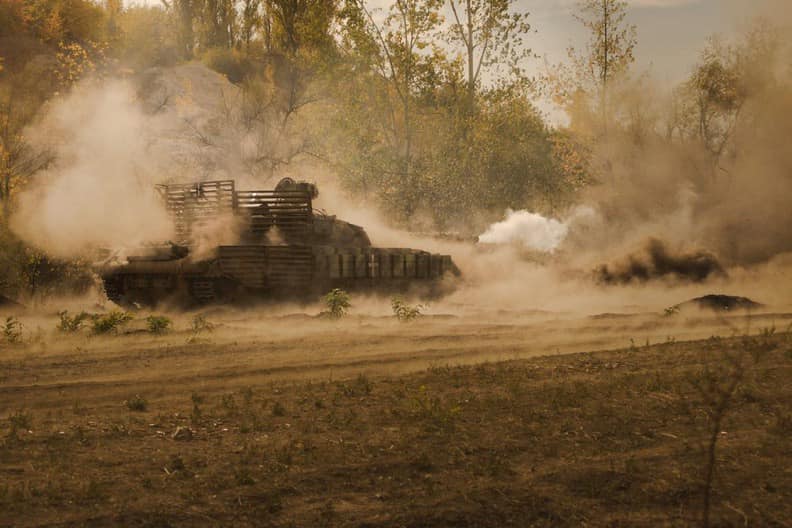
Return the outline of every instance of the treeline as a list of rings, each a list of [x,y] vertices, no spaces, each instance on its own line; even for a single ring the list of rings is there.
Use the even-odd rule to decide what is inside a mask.
[[[530,55],[527,15],[517,10],[512,0],[398,0],[385,12],[376,12],[358,0],[165,0],[161,6],[123,6],[116,0],[99,5],[87,0],[3,0],[0,54],[5,60],[4,82],[14,78],[35,85],[36,99],[24,105],[34,113],[39,102],[89,73],[129,67],[137,71],[199,58],[245,89],[251,120],[269,121],[260,129],[285,136],[269,138],[289,148],[273,148],[258,160],[269,176],[304,157],[322,160],[348,188],[378,202],[397,220],[406,223],[418,215],[442,228],[471,227],[471,214],[498,215],[507,207],[552,210],[570,199],[578,174],[568,174],[562,154],[570,149],[569,137],[548,127],[532,101],[537,88],[523,70]],[[319,106],[323,108],[322,130],[306,140],[294,141],[289,125]],[[6,171],[11,187],[27,178],[15,166]],[[31,115],[12,117],[22,127]],[[454,15],[450,21],[443,18],[450,7]],[[42,75],[47,68],[57,75]]]

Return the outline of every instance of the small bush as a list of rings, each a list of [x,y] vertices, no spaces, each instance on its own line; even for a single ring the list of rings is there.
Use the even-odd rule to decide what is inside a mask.
[[[186,466],[182,458],[176,454],[172,454],[169,461],[166,465],[166,467],[170,473],[173,473],[182,471],[186,471]]]
[[[8,417],[8,421],[12,429],[17,430],[27,430],[31,429],[32,425],[32,420],[29,414],[28,414],[20,410],[13,414]]]
[[[91,318],[91,315],[83,311],[73,316],[70,316],[68,310],[63,310],[58,312],[58,314],[60,321],[57,326],[57,330],[66,333],[73,333],[79,331],[87,320]]]
[[[248,57],[236,49],[213,48],[206,51],[203,57],[204,63],[211,69],[226,76],[231,83],[239,84],[252,74],[255,68],[253,61]]]
[[[105,334],[112,332],[116,332],[119,327],[135,318],[129,312],[112,311],[103,315],[94,315],[92,319],[92,333],[96,335]]]
[[[418,305],[412,306],[406,303],[402,298],[394,297],[391,301],[391,305],[394,315],[399,321],[406,322],[411,321],[422,315],[422,311],[425,307],[422,305]]]
[[[346,316],[351,305],[349,294],[343,290],[338,288],[336,288],[323,297],[323,299],[327,309],[320,313],[320,316],[332,319],[339,319]]]
[[[352,383],[338,383],[338,391],[345,396],[350,397],[360,397],[369,395],[373,389],[373,385],[369,378],[361,372]]]
[[[136,395],[129,399],[124,402],[127,408],[132,411],[141,412],[145,412],[148,408],[148,404],[147,400],[138,395]]]
[[[255,484],[255,481],[251,474],[250,470],[246,467],[239,467],[235,473],[235,479],[237,484],[241,486],[249,486]]]
[[[214,329],[214,325],[210,322],[202,315],[197,315],[193,317],[191,324],[191,331],[196,335],[204,332],[211,333]]]
[[[12,316],[8,316],[2,330],[3,337],[6,342],[10,344],[17,344],[22,342],[22,325],[16,317]]]
[[[200,335],[204,333],[210,333],[215,329],[215,325],[207,320],[203,315],[196,315],[192,318],[190,330],[192,335],[187,340],[187,344],[209,343],[209,339],[201,338]]]
[[[7,441],[13,442],[18,440],[18,432],[30,430],[32,426],[32,420],[29,414],[28,414],[20,410],[8,417],[8,422],[10,427],[8,432]]]
[[[172,325],[172,320],[166,316],[156,315],[151,315],[146,318],[147,328],[148,332],[154,334],[163,334],[167,332],[171,329]]]
[[[285,407],[282,403],[278,402],[275,402],[272,411],[273,416],[276,416],[281,417],[285,416],[287,412]]]

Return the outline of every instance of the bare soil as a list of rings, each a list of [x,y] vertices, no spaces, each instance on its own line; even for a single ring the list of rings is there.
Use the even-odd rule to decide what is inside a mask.
[[[177,331],[161,337],[136,332],[110,337],[58,334],[44,329],[25,346],[0,345],[0,526],[630,526],[701,526],[707,439],[713,405],[699,389],[707,379],[721,386],[731,378],[736,357],[742,377],[718,435],[711,526],[792,526],[792,335],[783,331],[790,315],[673,317],[610,315],[588,318],[504,313],[481,317],[428,317],[408,324],[371,316],[331,323],[302,315],[287,316],[223,314],[214,331],[194,335],[177,319]],[[53,328],[52,317],[23,321],[27,328]]]

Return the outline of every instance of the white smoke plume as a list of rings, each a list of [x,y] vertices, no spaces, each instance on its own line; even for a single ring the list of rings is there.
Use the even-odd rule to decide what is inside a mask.
[[[510,209],[506,211],[506,218],[489,226],[483,234],[479,236],[479,242],[489,244],[520,244],[528,249],[548,253],[554,252],[567,236],[571,225],[582,218],[596,216],[595,211],[589,207],[582,206],[575,209],[569,217],[563,221],[545,217],[537,213],[533,213],[525,210],[514,211]]]

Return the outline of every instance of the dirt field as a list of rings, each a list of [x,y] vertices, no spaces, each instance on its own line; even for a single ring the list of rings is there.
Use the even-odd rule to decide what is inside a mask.
[[[215,331],[192,334],[187,316],[175,321],[176,331],[161,337],[138,333],[108,337],[55,334],[53,316],[21,318],[34,335],[26,346],[0,346],[0,526],[685,526],[701,524],[708,441],[721,390],[738,381],[718,431],[711,504],[713,526],[792,526],[792,338],[788,332],[790,314],[716,317],[703,315],[578,317],[538,313],[426,317],[408,324],[382,317],[356,317],[333,323],[305,315],[207,313]]]

